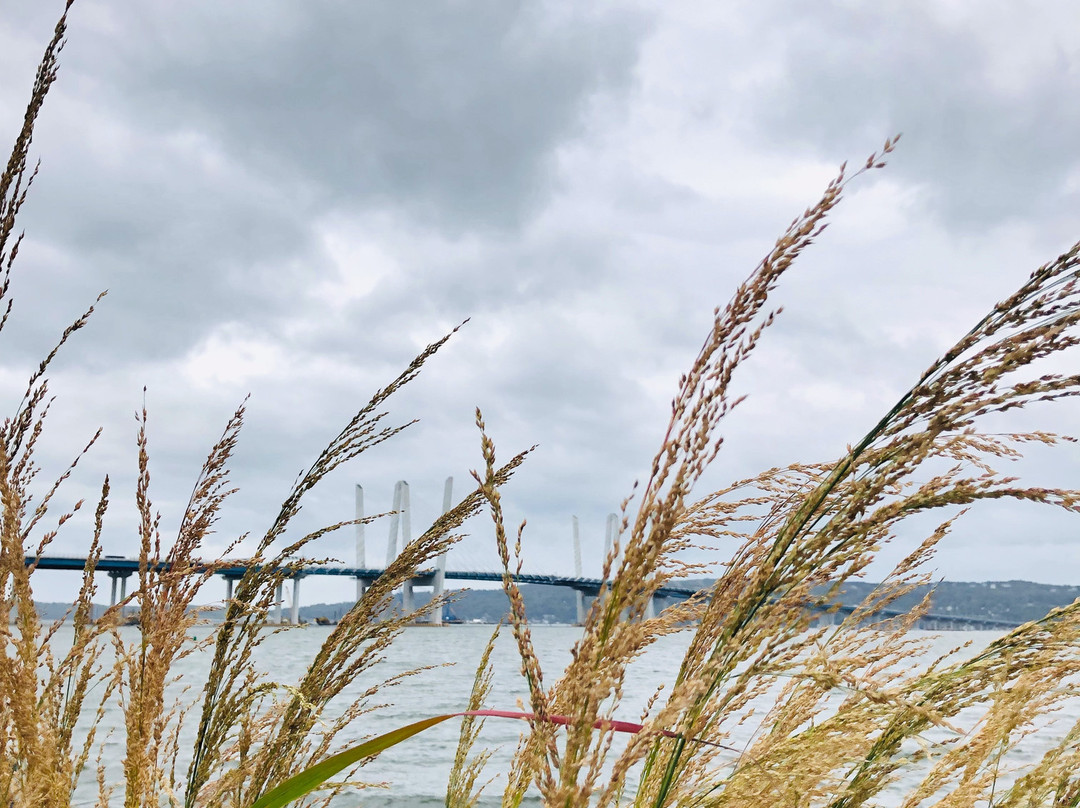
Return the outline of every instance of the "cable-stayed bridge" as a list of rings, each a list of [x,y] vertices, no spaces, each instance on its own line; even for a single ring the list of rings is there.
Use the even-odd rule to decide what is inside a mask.
[[[356,525],[355,544],[356,560],[353,565],[308,565],[289,573],[292,592],[288,621],[298,624],[302,579],[312,576],[350,577],[356,581],[356,599],[361,598],[364,592],[392,563],[412,538],[410,492],[408,482],[400,481],[395,484],[392,508],[389,515],[389,532],[385,565],[371,565],[367,559],[367,526],[361,522]],[[444,554],[436,559],[434,568],[420,570],[402,585],[402,607],[407,612],[415,609],[414,588],[431,588],[433,598],[444,593],[446,581],[503,582],[503,572],[496,570],[463,570],[447,569]],[[585,613],[585,598],[597,596],[606,582],[599,578],[587,577],[582,574],[581,550],[577,519],[573,517],[575,575],[524,573],[511,575],[516,582],[569,588],[575,592],[578,622],[583,622]],[[114,555],[104,555],[96,564],[95,571],[109,575],[112,582],[110,606],[127,598],[128,579],[139,572],[140,559]],[[43,555],[39,557],[26,556],[26,565],[36,564],[38,570],[84,571],[87,560],[84,556]],[[214,574],[223,578],[226,585],[225,600],[231,600],[235,584],[252,566],[245,560],[214,562]],[[656,596],[664,598],[687,598],[697,590],[693,587],[668,586],[659,589]],[[355,517],[362,521],[365,516],[363,487],[355,485]],[[445,481],[442,514],[452,507],[453,479],[449,478]],[[615,537],[616,521],[613,513],[606,522],[608,531],[605,552],[610,552]],[[276,598],[278,621],[283,619],[284,594],[280,583]],[[431,611],[430,621],[435,624],[443,623],[443,608],[439,606]],[[152,562],[155,569],[161,571],[169,569],[169,561]],[[197,564],[192,572],[203,572],[210,568],[210,563],[200,568]]]
[[[291,620],[296,623],[299,606],[299,580],[311,576],[331,576],[352,578],[365,587],[382,575],[385,570],[378,568],[362,568],[324,565],[312,565],[291,575],[293,590],[291,609]],[[599,578],[520,573],[510,575],[518,584],[534,584],[569,588],[585,596],[596,597],[606,582]],[[436,579],[502,583],[503,573],[495,572],[427,569],[419,571],[407,585],[436,588]],[[115,556],[106,556],[98,561],[95,571],[108,574],[114,580],[111,605],[117,604],[117,583],[120,589],[119,600],[126,598],[126,579],[139,572],[140,559]],[[37,562],[37,570],[55,570],[82,571],[86,563],[86,557],[44,555],[39,557],[26,556],[27,565]],[[214,569],[215,574],[225,579],[227,589],[226,600],[231,597],[232,585],[251,568],[238,560],[234,565],[227,563]],[[657,589],[657,596],[667,598],[686,598],[697,592],[695,588],[670,586]],[[164,571],[170,569],[167,560],[151,564],[155,570]],[[192,572],[205,571],[209,566],[200,568],[196,565]],[[279,593],[278,601],[283,602]]]
[[[357,600],[372,583],[379,578],[411,539],[411,508],[408,483],[400,481],[395,484],[385,567],[370,566],[367,562],[366,527],[362,522],[356,525],[356,565],[309,565],[290,572],[292,593],[288,621],[298,625],[302,579],[311,576],[329,576],[351,578],[356,581]],[[585,598],[597,596],[608,582],[602,579],[583,576],[581,546],[577,516],[572,518],[575,572],[573,576],[552,574],[518,573],[510,576],[519,584],[531,584],[569,588],[575,593],[577,620],[582,623],[585,617]],[[445,591],[446,581],[503,582],[503,571],[446,569],[446,554],[436,559],[435,568],[420,570],[402,585],[402,607],[407,612],[415,609],[414,588],[431,588],[433,599]],[[127,580],[140,570],[140,559],[105,554],[96,564],[95,571],[107,574],[111,580],[111,606],[127,597]],[[1006,621],[950,615],[924,615],[923,621],[944,628],[1000,629],[1014,626]],[[38,570],[85,570],[86,556],[25,556],[26,565],[36,564]],[[225,600],[232,599],[234,584],[252,567],[248,561],[214,562],[214,573],[224,579],[226,586]],[[695,586],[672,586],[659,587],[654,597],[669,599],[685,599],[699,591]],[[605,558],[611,553],[619,529],[616,514],[609,514],[606,525]],[[365,517],[363,487],[357,485],[355,491],[356,518],[361,521]],[[443,513],[450,509],[452,502],[452,478],[447,478],[444,489]],[[282,583],[278,583],[276,598],[277,621],[282,623],[284,602]],[[429,622],[438,625],[443,623],[443,609],[441,605],[431,610]],[[857,607],[848,605],[833,605],[827,611],[845,615]],[[880,609],[876,617],[900,617],[904,612]],[[154,569],[161,571],[169,569],[169,561],[153,562]],[[651,616],[656,612],[651,601],[645,616]],[[204,572],[212,566],[195,567],[193,572]]]

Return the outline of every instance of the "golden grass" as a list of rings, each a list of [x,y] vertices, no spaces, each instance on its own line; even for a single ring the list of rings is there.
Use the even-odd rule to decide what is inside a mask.
[[[1011,747],[1037,720],[1075,692],[1077,604],[1012,632],[969,662],[915,667],[909,629],[920,611],[901,621],[874,622],[874,614],[927,579],[918,572],[964,509],[984,499],[1013,498],[1078,511],[1077,491],[1021,486],[994,470],[994,461],[1019,456],[1025,444],[1072,440],[1048,433],[986,434],[977,430],[981,418],[1027,405],[1078,395],[1080,376],[1039,373],[1038,361],[1077,345],[1079,244],[1037,271],[931,367],[871,430],[834,463],[773,469],[693,501],[693,488],[723,445],[717,426],[738,402],[729,391],[734,370],[751,352],[776,315],[766,307],[768,295],[799,253],[813,241],[850,180],[842,170],[817,203],[796,220],[724,309],[717,309],[714,326],[673,401],[671,420],[634,514],[624,506],[621,561],[591,611],[569,667],[548,687],[528,639],[527,618],[510,577],[511,616],[537,714],[567,714],[575,720],[563,736],[551,724],[536,723],[515,758],[503,804],[518,805],[529,788],[537,787],[546,805],[872,805],[886,785],[917,763],[907,748],[930,727],[950,728],[950,719],[968,707],[983,707],[986,716],[971,733],[958,734],[945,753],[932,753],[933,764],[904,804],[985,804],[1076,804],[1077,775],[1066,772],[1076,759],[1076,727],[1065,741],[1007,788],[999,778]],[[939,526],[840,627],[812,629],[808,606],[822,586],[835,588],[863,571],[903,518],[936,509],[948,509]],[[653,705],[641,732],[619,750],[597,722],[618,712],[629,664],[659,637],[682,630],[693,634],[676,681]],[[648,598],[688,568],[678,560],[683,550],[719,539],[740,542],[720,579],[706,595],[646,620]],[[757,735],[733,762],[725,746],[763,696],[773,704]],[[486,486],[506,570],[511,569],[497,492]],[[897,141],[892,139],[856,173],[879,168]],[[494,449],[484,434],[484,457],[493,469]]]
[[[252,663],[279,582],[297,566],[310,542],[353,521],[331,525],[285,545],[284,536],[306,496],[330,471],[405,428],[386,425],[388,398],[410,382],[451,335],[431,344],[337,434],[287,495],[206,648],[212,666],[198,701],[177,703],[167,695],[175,663],[197,649],[188,641],[198,593],[220,564],[200,559],[201,547],[231,492],[227,468],[244,419],[243,405],[232,416],[199,475],[175,540],[163,540],[151,494],[146,412],[139,425],[140,570],[134,594],[143,629],[132,643],[116,631],[121,606],[91,620],[102,521],[111,492],[104,479],[82,587],[71,614],[73,642],[62,654],[55,650],[57,625],[42,625],[33,607],[33,566],[23,560],[41,555],[80,502],[54,520],[53,498],[93,439],[35,504],[29,492],[38,471],[32,458],[48,412],[47,371],[53,359],[94,310],[75,320],[41,364],[0,436],[0,597],[12,620],[0,630],[0,802],[10,806],[69,806],[79,778],[89,777],[103,705],[117,701],[124,711],[123,783],[107,784],[98,756],[99,804],[213,806],[246,806],[337,748],[336,733],[369,710],[378,688],[368,689],[327,724],[323,710],[357,675],[373,667],[412,615],[387,616],[393,590],[455,542],[463,521],[486,506],[490,512],[510,606],[509,619],[534,715],[506,774],[503,805],[516,806],[534,792],[549,806],[872,806],[901,773],[917,776],[904,805],[1080,805],[1080,722],[1038,761],[1017,768],[1010,754],[1018,740],[1074,693],[1080,664],[1080,605],[1074,604],[1011,632],[966,660],[909,664],[923,650],[907,631],[918,616],[880,622],[874,615],[926,579],[919,571],[963,511],[986,499],[1012,498],[1078,511],[1077,491],[1023,486],[994,468],[1032,442],[1051,445],[1065,439],[1046,432],[994,434],[978,431],[985,416],[1078,394],[1080,376],[1042,373],[1038,363],[1077,345],[1079,244],[1037,271],[926,371],[877,424],[836,461],[772,469],[713,493],[695,491],[724,442],[717,429],[740,400],[732,391],[733,375],[775,319],[767,298],[801,252],[813,243],[852,178],[842,170],[817,203],[798,217],[723,309],[674,397],[670,420],[644,487],[624,504],[618,544],[605,561],[606,586],[593,604],[567,669],[547,677],[534,649],[523,599],[514,581],[525,525],[511,539],[504,522],[499,491],[523,460],[524,452],[500,467],[478,411],[483,466],[476,489],[412,542],[341,621],[297,684],[261,679]],[[34,177],[27,158],[37,115],[56,73],[67,18],[61,18],[41,63],[21,131],[0,181],[0,329],[11,309],[8,280],[20,243],[14,224]],[[902,519],[940,510],[940,524],[840,626],[814,628],[809,608],[822,590],[861,574]],[[632,663],[658,638],[681,632],[692,634],[676,680],[651,700],[639,733],[616,745],[614,725]],[[661,587],[694,571],[683,552],[720,543],[733,548],[722,575],[708,592],[650,617],[649,599]],[[447,806],[475,805],[488,754],[474,751],[483,725],[467,718],[447,791]],[[178,773],[179,728],[185,718],[198,724],[188,771]],[[490,697],[489,646],[479,666],[470,711]],[[756,719],[758,728],[744,748],[733,749],[733,730]],[[881,167],[896,143],[891,139],[852,176]],[[960,728],[957,718],[973,707],[983,712],[974,728]],[[88,735],[75,737],[79,719],[90,719]],[[102,662],[111,643],[116,663]]]
[[[16,414],[5,421],[0,446],[0,494],[4,505],[0,555],[0,591],[13,624],[1,627],[0,685],[7,696],[0,705],[0,801],[12,806],[69,806],[79,778],[87,773],[104,704],[115,699],[124,714],[123,805],[247,805],[295,771],[327,755],[339,730],[366,711],[377,687],[360,694],[336,720],[317,726],[324,708],[360,673],[375,664],[402,627],[421,613],[388,617],[392,591],[459,538],[458,528],[487,501],[477,490],[467,495],[412,542],[337,625],[301,680],[293,685],[264,681],[255,671],[251,654],[262,641],[278,583],[306,560],[301,555],[311,542],[354,521],[327,526],[284,545],[282,538],[308,492],[337,467],[406,428],[385,424],[387,399],[411,381],[451,335],[434,342],[357,413],[296,482],[265,535],[259,539],[247,573],[237,584],[223,621],[210,637],[212,664],[200,703],[176,703],[166,695],[177,662],[198,649],[188,640],[198,616],[195,598],[222,563],[201,559],[200,550],[230,493],[227,467],[244,420],[244,406],[235,411],[202,468],[174,540],[164,541],[152,502],[146,411],[141,413],[136,498],[140,520],[139,586],[127,601],[137,607],[142,631],[132,643],[116,631],[123,603],[92,622],[93,574],[100,557],[100,530],[109,495],[108,479],[104,482],[81,592],[72,612],[74,639],[64,658],[54,659],[51,642],[60,624],[41,626],[33,606],[32,566],[23,559],[42,555],[57,532],[40,528],[54,495],[73,469],[66,470],[32,510],[28,491],[37,471],[31,458],[48,410],[46,369],[72,334],[86,323],[92,308],[67,329],[33,376]],[[41,64],[24,123],[0,183],[0,297],[8,297],[8,278],[21,241],[13,226],[35,173],[26,164],[34,123],[56,72],[66,26],[66,14],[59,22]],[[185,718],[198,721],[198,735],[188,772],[177,772],[179,726]],[[107,783],[98,757],[99,803],[113,805],[116,785]],[[523,460],[521,454],[493,473],[492,485],[501,486]],[[90,732],[76,748],[75,723],[87,713],[92,717]],[[99,664],[110,643],[116,664]],[[59,517],[57,528],[72,514]]]

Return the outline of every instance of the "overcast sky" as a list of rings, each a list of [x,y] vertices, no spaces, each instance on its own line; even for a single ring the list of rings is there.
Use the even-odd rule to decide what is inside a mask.
[[[392,409],[394,418],[420,422],[327,480],[305,508],[304,525],[350,518],[355,482],[364,485],[370,511],[389,510],[394,480],[410,481],[415,529],[436,516],[446,475],[463,491],[480,458],[472,411],[481,406],[501,456],[539,444],[504,496],[511,521],[527,518],[526,567],[537,572],[571,572],[570,515],[581,517],[588,574],[599,570],[604,519],[644,474],[662,436],[676,382],[705,337],[713,313],[846,159],[858,163],[897,131],[905,134],[888,168],[856,182],[827,233],[791,272],[777,296],[786,310],[736,384],[750,398],[722,430],[727,442],[710,479],[718,483],[779,463],[832,458],[860,437],[934,359],[1034,269],[1080,238],[1080,7],[1073,2],[1004,1],[551,3],[492,0],[410,3],[249,0],[152,3],[76,0],[58,82],[40,121],[33,152],[43,165],[21,223],[28,233],[16,266],[14,319],[0,353],[4,401],[13,408],[32,369],[66,326],[105,288],[109,297],[57,363],[51,387],[57,397],[40,460],[53,475],[100,424],[105,434],[65,490],[69,500],[92,496],[107,471],[115,483],[105,552],[134,553],[135,413],[147,387],[154,496],[167,535],[175,527],[203,458],[234,408],[251,393],[247,424],[234,466],[235,494],[209,552],[242,531],[263,532],[295,477],[360,406],[428,343],[471,318]],[[968,516],[938,554],[937,573],[952,580],[1080,581],[1078,520],[1013,504],[996,504]],[[11,143],[28,97],[34,70],[62,2],[3,0],[0,11],[0,142]],[[1017,466],[1030,483],[1080,484],[1080,455],[1069,445]],[[497,567],[486,521],[451,556],[451,567]],[[1080,410],[1068,405],[1041,409],[1019,424],[1080,434]],[[54,553],[84,548],[89,517],[72,521],[55,541]],[[39,596],[68,596],[76,576],[40,575]],[[316,552],[353,562],[351,532],[321,543]],[[368,528],[369,564],[384,559],[386,526]],[[335,601],[352,589],[343,582],[308,597]]]

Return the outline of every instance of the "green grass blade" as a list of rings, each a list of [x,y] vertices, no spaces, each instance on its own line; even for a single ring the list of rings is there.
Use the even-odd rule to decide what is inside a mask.
[[[432,717],[398,728],[328,758],[291,777],[260,797],[250,808],[281,808],[309,793],[337,773],[367,757],[378,753],[456,715],[446,714]]]
[[[378,753],[403,741],[429,728],[452,718],[465,716],[494,717],[543,722],[567,726],[571,722],[567,716],[549,715],[543,718],[528,712],[482,709],[434,716],[396,729],[332,756],[295,775],[260,797],[250,808],[281,808],[309,793],[335,774],[367,757]],[[630,722],[599,719],[594,724],[595,728],[625,733],[636,734],[644,729],[643,725]],[[684,744],[686,739],[675,732],[663,730],[658,733],[666,737],[675,738]],[[735,751],[739,750],[704,740],[692,739],[699,743]]]

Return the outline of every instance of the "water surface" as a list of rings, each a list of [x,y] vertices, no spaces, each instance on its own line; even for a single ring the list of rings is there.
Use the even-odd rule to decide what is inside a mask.
[[[375,701],[386,706],[363,716],[338,736],[340,743],[360,740],[436,714],[465,710],[481,653],[494,627],[485,625],[456,625],[439,628],[409,627],[387,651],[384,662],[348,686],[327,717],[338,715],[346,703],[376,682],[409,670],[423,669],[382,689]],[[387,787],[343,794],[334,805],[397,806],[443,805],[447,777],[458,741],[459,720],[453,719],[402,743],[361,770],[361,778],[371,783],[385,783]],[[271,681],[292,684],[300,678],[332,628],[310,625],[268,634],[257,650],[256,662]],[[658,685],[673,680],[690,636],[664,637],[633,666],[618,717],[635,722]],[[517,709],[528,697],[510,630],[505,628],[493,653],[494,690],[486,706],[497,709]],[[500,774],[505,771],[525,724],[513,720],[487,719],[480,743],[495,750],[487,771],[495,781],[487,788],[491,798],[481,804],[497,805],[504,781]],[[532,628],[533,641],[543,665],[547,681],[554,681],[569,661],[571,647],[580,634],[579,627],[539,625]],[[119,708],[112,707],[104,716],[104,758],[112,775],[119,780],[119,763],[124,753]],[[942,654],[971,639],[975,651],[999,635],[995,632],[954,632],[937,635],[916,632],[931,640],[931,654]],[[201,651],[181,661],[177,670],[196,696],[203,683],[211,652]],[[1017,760],[1034,761],[1060,732],[1043,732],[1019,750]],[[90,779],[80,784],[78,799],[80,806],[96,802],[97,786]],[[910,782],[900,781],[884,795],[886,804],[899,803]],[[1080,705],[1072,702],[1060,716],[1061,725],[1080,719]],[[747,724],[734,744],[747,741],[754,727]],[[137,641],[137,628],[124,628],[125,639]],[[192,720],[183,734],[189,750],[193,733]],[[184,759],[177,771],[187,771]]]

